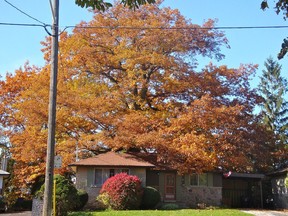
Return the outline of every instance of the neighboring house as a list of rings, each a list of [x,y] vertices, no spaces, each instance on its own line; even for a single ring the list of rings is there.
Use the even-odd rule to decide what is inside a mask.
[[[274,205],[274,207],[284,209],[288,209],[288,166],[287,168],[279,170],[275,172],[269,174],[267,175],[271,178],[272,190]]]
[[[225,205],[232,207],[240,207],[243,203],[239,201],[250,195],[253,189],[257,195],[248,198],[253,198],[257,197],[258,200],[262,200],[261,181],[263,175],[251,174],[241,174],[235,175],[234,173],[224,179],[223,174],[219,172],[213,172],[200,174],[182,175],[176,174],[178,172],[165,164],[157,162],[157,156],[152,154],[130,153],[121,153],[109,152],[98,155],[92,158],[88,158],[69,165],[74,167],[76,174],[76,185],[77,189],[83,189],[88,192],[89,198],[87,208],[91,208],[96,207],[96,198],[105,180],[119,172],[126,172],[132,175],[136,175],[141,179],[143,186],[151,186],[157,189],[161,193],[161,202],[169,202],[176,203],[183,207],[187,207],[194,208],[198,206],[219,206],[223,204],[222,199]],[[261,207],[261,204],[256,205]]]
[[[0,169],[0,197],[3,193],[4,185],[4,177],[9,176],[9,173]]]

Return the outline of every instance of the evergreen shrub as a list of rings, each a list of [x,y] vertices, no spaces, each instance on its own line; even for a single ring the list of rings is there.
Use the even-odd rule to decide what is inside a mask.
[[[164,204],[161,208],[163,210],[175,210],[180,209],[179,205],[175,203],[166,203],[168,204]]]
[[[143,192],[141,208],[144,209],[154,209],[158,203],[159,203],[161,198],[160,194],[158,190],[152,187],[151,187],[147,186],[149,187],[144,188],[144,192]]]
[[[85,206],[88,201],[88,193],[86,191],[82,190],[78,190],[77,193],[79,200],[79,201],[76,206],[76,210],[75,208],[76,211],[82,210],[84,206]]]
[[[55,175],[53,180],[56,180],[56,215],[59,216],[64,216],[68,215],[68,212],[77,209],[78,204],[79,206],[80,201],[77,190],[71,181],[60,175]],[[43,199],[44,192],[44,188],[45,184],[43,184],[41,188],[37,194],[38,197]]]

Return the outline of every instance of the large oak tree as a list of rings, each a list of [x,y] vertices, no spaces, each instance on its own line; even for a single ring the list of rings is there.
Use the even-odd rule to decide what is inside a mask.
[[[203,56],[221,60],[224,56],[220,53],[221,46],[227,46],[227,40],[221,31],[213,29],[215,22],[210,19],[201,26],[194,24],[181,15],[178,10],[167,8],[160,9],[159,4],[141,6],[138,10],[132,11],[117,3],[113,8],[104,12],[96,12],[93,21],[80,23],[71,34],[63,33],[60,38],[58,100],[57,108],[56,153],[63,156],[63,167],[56,172],[68,172],[67,165],[75,160],[76,148],[79,157],[86,157],[98,152],[103,147],[114,149],[139,149],[158,152],[159,160],[169,163],[180,172],[202,172],[216,169],[245,171],[253,169],[264,170],[271,165],[271,136],[261,125],[257,124],[258,119],[253,114],[253,108],[258,102],[258,97],[249,85],[250,76],[255,72],[256,67],[252,65],[242,65],[237,70],[223,66],[217,67],[211,64],[201,70],[197,69],[197,56]],[[13,146],[11,151],[15,161],[15,186],[30,185],[40,176],[44,174],[47,133],[47,114],[49,81],[50,37],[43,44],[43,52],[48,64],[42,68],[31,67],[27,65],[12,75],[8,75],[0,87],[1,97],[0,113],[2,122]]]

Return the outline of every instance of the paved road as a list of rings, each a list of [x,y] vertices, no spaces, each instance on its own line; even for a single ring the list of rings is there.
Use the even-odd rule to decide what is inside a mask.
[[[288,211],[272,211],[268,210],[270,211],[264,210],[244,210],[242,211],[250,214],[251,214],[255,216],[288,216]]]
[[[24,211],[26,212],[21,212],[7,213],[0,213],[1,216],[31,216],[32,212],[31,214],[31,211]]]

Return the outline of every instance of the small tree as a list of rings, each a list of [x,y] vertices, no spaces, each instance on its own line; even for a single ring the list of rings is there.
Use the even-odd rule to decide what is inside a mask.
[[[270,131],[274,134],[275,138],[274,149],[271,150],[275,156],[279,152],[284,151],[287,145],[288,141],[288,103],[285,99],[285,96],[288,90],[287,87],[287,80],[281,76],[281,65],[274,60],[271,57],[266,60],[265,64],[265,68],[261,77],[260,76],[259,92],[263,99],[261,110],[262,118],[262,124]],[[273,162],[274,168],[280,168],[286,165],[287,157],[276,156]]]
[[[120,173],[106,180],[106,181],[103,185],[97,200],[103,203],[107,207],[115,210],[138,209],[141,203],[142,196],[143,192],[143,189],[141,185],[141,180],[136,176],[129,175],[126,173]]]
[[[287,131],[288,117],[288,105],[287,101],[285,101],[284,97],[287,91],[287,80],[281,76],[281,65],[280,65],[270,57],[265,63],[266,70],[263,70],[263,74],[260,78],[259,91],[263,99],[262,107],[263,123],[267,128],[269,130],[274,132],[276,136],[278,136],[280,140],[285,143],[287,139],[288,129]]]

